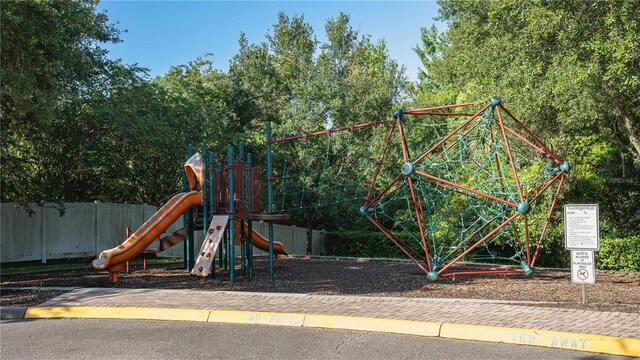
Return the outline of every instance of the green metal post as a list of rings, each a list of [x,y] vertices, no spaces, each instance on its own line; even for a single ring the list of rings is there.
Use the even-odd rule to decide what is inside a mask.
[[[195,262],[194,255],[194,240],[193,217],[193,211],[190,207],[190,209],[186,211],[186,215],[187,221],[186,220],[187,238],[185,244],[186,249],[185,253],[186,261],[186,270],[191,270],[193,267]],[[191,144],[189,144],[188,149],[188,153],[189,159],[193,154],[193,148]],[[194,188],[190,190],[195,190]]]
[[[202,144],[203,172],[203,184],[201,184],[201,190],[203,193],[203,229],[203,236],[206,237],[208,229],[209,222],[208,218],[209,214],[208,207],[208,202],[207,200],[209,195],[208,178],[208,160],[207,143],[204,139]]]
[[[188,270],[188,264],[186,255],[187,253],[187,245],[186,241],[184,242],[183,243],[183,267]],[[188,193],[190,189],[188,181],[186,174],[186,173],[183,169],[183,191]],[[187,213],[186,211],[183,215],[183,225],[185,229],[188,228],[189,219],[188,218]]]
[[[209,169],[208,175],[209,179],[209,206],[211,217],[215,216],[216,193],[216,186],[214,174],[216,165],[214,158],[214,153],[209,151],[209,165],[208,169]]]
[[[272,184],[273,180],[272,175],[272,165],[271,142],[271,124],[268,120],[266,125],[267,169],[267,177],[268,185],[267,189],[268,203],[268,213],[271,213],[273,209],[272,198]],[[274,280],[274,260],[273,237],[273,226],[272,222],[268,222],[269,253],[269,280],[272,281]]]
[[[228,270],[228,264],[229,244],[229,226],[225,229],[222,251],[223,249],[223,268],[225,271]]]
[[[233,168],[234,162],[233,150],[230,144],[227,148],[228,173],[229,183],[228,187],[229,211],[229,274],[231,283],[235,282],[235,247],[234,242],[235,228],[234,224],[235,218],[235,207],[234,198],[235,194],[234,187],[234,172]]]
[[[209,157],[208,174],[207,172],[209,187],[209,193],[208,191],[209,196],[208,201],[209,210],[212,219],[215,214],[215,184],[214,171],[215,165],[214,156],[213,152],[209,152]],[[215,273],[216,269],[215,260],[215,254],[213,254],[213,258],[211,275],[215,280]],[[207,227],[208,229],[208,222]],[[207,200],[204,201],[207,202]]]
[[[247,167],[247,184],[246,186],[247,190],[246,195],[247,193],[246,205],[249,212],[252,212],[253,205],[252,190],[252,154],[247,152],[247,157],[246,161]],[[250,278],[253,277],[253,248],[252,244],[253,236],[253,230],[252,221],[248,219],[248,233],[247,250],[248,270],[249,268],[248,275]]]
[[[242,276],[246,276],[246,268],[245,264],[246,260],[246,238],[245,240],[246,235],[244,229],[244,219],[238,219],[239,222],[240,220],[240,237],[241,265],[241,272]]]
[[[240,223],[240,235],[241,265],[241,274],[246,277],[246,235],[244,229],[244,219],[239,219]],[[245,161],[244,146],[244,142],[240,140],[238,147],[238,156],[239,160],[243,162]],[[240,179],[244,176],[239,171],[234,175]],[[241,208],[236,210],[242,210]]]
[[[221,246],[219,246],[219,253],[220,259],[219,257],[220,264],[223,268],[225,271],[227,268],[227,260],[226,262],[227,247],[226,249],[227,244],[226,231],[228,231],[228,229],[225,230],[225,234],[223,237]],[[223,182],[222,181],[222,163],[218,162],[217,165],[217,169],[219,176],[219,181]],[[220,193],[219,195],[217,191],[216,194],[216,201],[220,200],[219,199]]]
[[[250,279],[254,276],[253,259],[253,222],[252,220],[248,220],[248,252],[249,250],[248,259],[248,266],[249,270],[248,275]]]

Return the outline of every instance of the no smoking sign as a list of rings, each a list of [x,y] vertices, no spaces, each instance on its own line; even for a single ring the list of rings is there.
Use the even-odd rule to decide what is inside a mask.
[[[572,250],[571,255],[572,263],[571,261],[572,282],[580,284],[595,284],[595,271],[594,252],[591,250]]]

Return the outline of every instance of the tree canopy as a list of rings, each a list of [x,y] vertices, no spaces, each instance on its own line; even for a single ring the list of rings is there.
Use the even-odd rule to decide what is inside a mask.
[[[323,29],[313,29],[303,16],[281,13],[263,41],[251,44],[243,33],[238,36],[239,47],[226,73],[215,68],[209,55],[172,67],[168,72],[151,80],[144,68],[110,59],[102,44],[119,42],[121,33],[103,12],[97,11],[97,0],[72,1],[3,1],[1,5],[0,140],[2,202],[22,203],[97,201],[153,203],[181,188],[181,167],[189,143],[197,144],[206,138],[215,156],[221,160],[226,144],[244,140],[257,165],[264,165],[264,122],[271,119],[282,134],[295,134],[389,118],[393,110],[402,104],[407,108],[485,99],[495,94],[558,154],[573,165],[563,202],[600,203],[604,232],[613,237],[637,236],[640,225],[640,85],[640,3],[633,1],[516,1],[439,0],[441,18],[449,27],[442,33],[434,27],[422,29],[422,41],[413,48],[423,65],[417,84],[407,85],[405,69],[389,56],[387,44],[353,28],[348,14],[340,13],[327,20]],[[305,221],[320,223],[335,221],[338,207],[321,211]],[[318,41],[317,32],[323,30],[326,40]],[[348,140],[338,140],[337,146],[348,146]],[[560,229],[550,235],[560,237]]]
[[[603,236],[624,237],[640,233],[640,214],[636,209],[640,201],[640,142],[640,9],[640,3],[632,1],[500,1],[440,0],[440,19],[447,23],[448,31],[439,34],[435,27],[422,29],[422,41],[414,49],[424,65],[415,88],[416,96],[411,105],[420,106],[481,99],[493,95],[501,96],[509,109],[515,109],[528,127],[538,134],[563,158],[571,163],[572,172],[568,178],[568,190],[564,194],[561,203],[596,203],[600,205]],[[551,236],[561,243],[561,230]],[[560,224],[561,212],[556,212],[556,222]]]

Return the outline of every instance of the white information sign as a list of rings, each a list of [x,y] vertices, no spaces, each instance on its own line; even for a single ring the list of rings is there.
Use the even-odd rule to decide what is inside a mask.
[[[575,250],[599,250],[599,210],[597,204],[568,204],[564,206],[565,234],[565,245],[566,249]]]
[[[571,250],[571,261],[572,283],[585,284],[595,284],[595,271],[594,250]]]

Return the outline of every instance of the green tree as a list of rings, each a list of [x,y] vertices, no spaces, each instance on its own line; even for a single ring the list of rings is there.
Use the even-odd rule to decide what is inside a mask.
[[[177,151],[171,146],[185,143],[172,116],[167,94],[144,78],[146,70],[108,59],[101,43],[119,41],[119,31],[110,24],[105,14],[96,11],[97,1],[51,2],[2,2],[2,103],[2,154],[2,201],[12,201],[26,205],[31,202],[68,202],[87,201],[142,202],[152,203],[177,189],[180,183],[179,171],[185,147]]]
[[[125,67],[118,62],[106,59],[106,51],[98,44],[119,41],[119,31],[109,23],[105,14],[96,12],[97,1],[86,0],[69,2],[6,1],[1,4],[1,61],[0,120],[2,124],[1,146],[2,166],[2,201],[31,202],[75,200],[79,198],[77,188],[94,186],[92,180],[87,183],[78,182],[92,165],[83,163],[91,154],[93,132],[99,125],[92,121],[82,122],[77,120],[89,111],[88,104],[95,95],[106,96],[117,81],[130,81],[140,69]],[[77,146],[84,141],[87,147]],[[68,177],[69,173],[81,178]]]
[[[281,12],[271,34],[260,44],[249,44],[244,35],[240,35],[240,50],[231,63],[229,74],[233,84],[241,89],[244,94],[246,112],[239,115],[248,117],[250,138],[257,144],[263,140],[265,119],[274,122],[274,137],[297,135],[336,127],[388,118],[402,94],[405,71],[391,59],[384,42],[373,44],[368,36],[362,36],[350,26],[348,15],[341,13],[326,22],[327,42],[318,42],[311,26],[305,22],[303,16],[288,16]],[[363,149],[368,147],[369,134],[360,137],[356,136],[338,136],[330,138],[318,138],[289,145],[291,163],[287,163],[287,171],[292,174],[303,174],[310,170],[309,165],[319,166],[327,151],[336,154],[347,154],[350,150],[353,158],[358,158],[353,152],[357,146]],[[305,175],[294,181],[299,188],[304,183],[306,206],[323,198],[337,198],[337,187],[329,189],[327,183],[343,182],[331,176],[338,175],[343,157],[332,155],[325,168],[313,170],[315,175]],[[314,208],[293,220],[301,224],[316,226],[335,226],[347,212],[355,214],[354,204]],[[346,173],[344,167],[340,178],[351,181],[365,177],[362,173]],[[259,149],[255,158],[258,164],[264,164],[263,151]]]
[[[168,117],[172,119],[174,129],[179,133],[180,141],[176,145],[186,149],[188,143],[197,143],[205,139],[209,140],[209,145],[218,160],[226,153],[226,144],[238,142],[241,138],[247,124],[236,114],[242,110],[241,103],[244,101],[237,87],[232,85],[229,76],[214,68],[212,62],[205,58],[200,58],[185,65],[172,67],[165,75],[154,79],[153,83],[161,89],[165,95],[163,101],[169,109]]]
[[[350,19],[347,14],[341,13],[337,17],[328,19],[325,28],[328,41],[322,45],[317,63],[318,71],[315,87],[325,108],[327,118],[337,127],[352,124],[354,115],[362,122],[385,119],[389,119],[394,106],[398,104],[403,94],[403,85],[405,81],[404,68],[399,66],[390,56],[383,40],[374,45],[369,36],[361,36],[349,23]]]
[[[507,106],[557,153],[572,164],[572,171],[567,180],[568,187],[561,202],[600,203],[603,236],[624,237],[639,233],[640,217],[635,209],[640,201],[640,155],[638,144],[640,124],[640,71],[637,65],[640,59],[640,6],[638,2],[620,1],[585,2],[581,1],[504,1],[500,2],[440,0],[440,18],[448,23],[449,29],[441,35],[434,28],[422,31],[422,43],[414,49],[422,61],[424,68],[414,106],[420,106],[485,99],[492,95],[501,96]],[[561,243],[561,230],[551,230],[550,237],[555,244]],[[557,213],[553,220],[558,224],[562,215]]]

